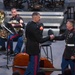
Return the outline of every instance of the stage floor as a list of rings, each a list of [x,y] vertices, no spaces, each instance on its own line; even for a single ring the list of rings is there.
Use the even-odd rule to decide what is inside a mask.
[[[53,61],[53,66],[57,69],[61,69],[61,63],[63,51],[64,51],[65,43],[64,41],[57,41],[51,44],[52,49]],[[7,57],[5,54],[1,54],[3,55],[0,55],[0,75],[12,75],[12,67],[9,67],[9,70],[7,67],[7,59],[3,59]],[[57,75],[61,73],[61,71],[55,71],[50,75]],[[11,66],[13,62],[13,58],[11,59],[9,59],[8,64],[10,66]],[[44,53],[42,49],[41,52],[42,50],[41,55],[42,57],[46,57],[45,53]],[[15,44],[17,43],[14,43],[14,47],[15,49]],[[50,56],[50,52],[47,53],[49,53],[49,58]],[[47,50],[49,51],[49,49]],[[51,60],[50,59],[50,61],[51,61]]]

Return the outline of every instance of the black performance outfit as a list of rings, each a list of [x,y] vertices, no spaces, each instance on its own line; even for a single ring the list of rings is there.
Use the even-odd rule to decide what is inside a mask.
[[[71,68],[72,75],[75,75],[75,64],[74,60],[71,60],[71,56],[75,56],[75,30],[73,29],[69,31],[68,29],[64,34],[63,34],[60,36],[56,36],[55,39],[58,40],[64,40],[65,38],[66,46],[65,44],[65,49],[63,55],[61,67],[62,67],[62,73],[64,73],[64,72],[66,69],[66,67],[67,69],[69,64]]]
[[[26,43],[26,53],[28,53],[30,58],[30,61],[28,66],[26,70],[24,75],[36,75],[39,68],[39,64],[40,52],[39,43],[42,43],[50,40],[50,36],[48,36],[44,38],[43,38],[42,34],[42,30],[40,28],[42,24],[43,26],[42,22],[41,24],[33,22],[34,21],[32,21],[28,23],[26,27],[26,40],[27,38]]]

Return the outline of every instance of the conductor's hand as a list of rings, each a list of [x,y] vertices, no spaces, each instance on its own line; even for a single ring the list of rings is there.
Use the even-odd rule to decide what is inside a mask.
[[[55,36],[52,34],[51,36],[50,34],[50,39],[53,40]]]

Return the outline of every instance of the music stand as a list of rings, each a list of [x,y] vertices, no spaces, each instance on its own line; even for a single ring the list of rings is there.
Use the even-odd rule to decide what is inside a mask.
[[[8,49],[6,47],[7,54],[6,52],[7,58],[6,56],[7,60],[7,64],[4,66],[0,66],[1,67],[7,67],[9,70],[8,61],[8,57],[9,53],[8,55]],[[4,23],[0,26],[5,29],[10,33],[13,34],[13,32],[8,29],[4,24]],[[7,36],[8,36],[8,35],[7,34]]]

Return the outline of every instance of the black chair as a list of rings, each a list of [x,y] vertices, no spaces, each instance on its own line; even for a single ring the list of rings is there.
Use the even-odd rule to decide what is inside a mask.
[[[44,52],[48,60],[49,59],[50,59],[53,65],[53,59],[52,50],[52,46],[51,48],[52,41],[48,41],[46,42],[41,44],[40,48],[43,49]],[[48,35],[54,34],[52,30],[48,30]],[[49,53],[50,50],[50,58],[49,56],[48,52]]]
[[[52,30],[50,28],[48,31],[48,35],[54,34]]]

